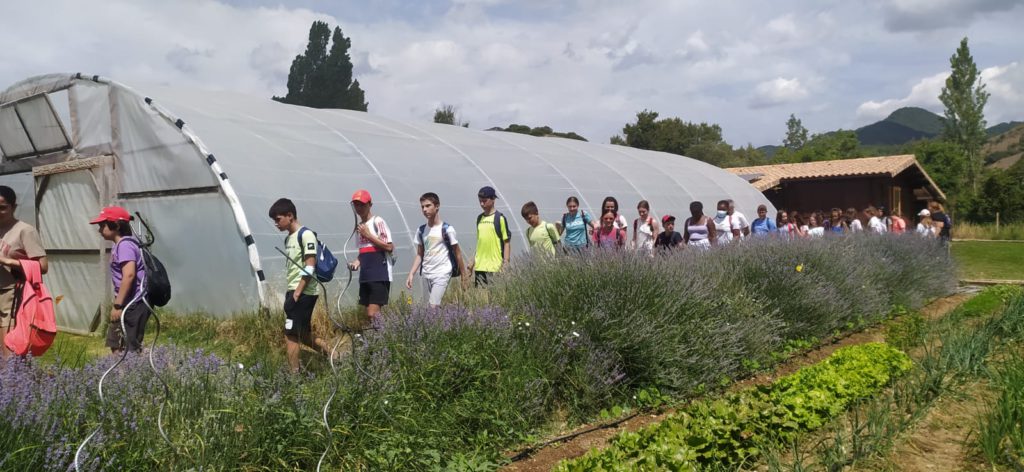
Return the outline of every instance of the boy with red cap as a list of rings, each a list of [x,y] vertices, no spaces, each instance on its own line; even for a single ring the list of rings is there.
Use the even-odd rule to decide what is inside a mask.
[[[664,230],[657,236],[655,243],[655,248],[659,250],[668,250],[683,247],[683,239],[679,232],[675,232],[675,217],[671,215],[664,215],[662,218],[662,225]]]
[[[132,218],[126,209],[116,206],[102,208],[99,215],[89,222],[98,226],[98,230],[103,239],[114,244],[111,253],[110,272],[114,292],[114,296],[106,340],[106,346],[110,348],[112,353],[116,354],[126,349],[133,352],[141,351],[146,324],[150,315],[150,311],[144,300],[145,280],[146,273],[139,241],[133,236],[130,222]]]
[[[357,260],[349,265],[350,270],[359,270],[359,304],[366,308],[366,312],[371,322],[379,315],[381,308],[388,304],[393,273],[393,260],[391,256],[395,248],[390,236],[390,230],[384,219],[371,213],[372,200],[368,190],[357,190],[352,197],[352,206],[362,222],[357,227],[359,238],[359,254]]]

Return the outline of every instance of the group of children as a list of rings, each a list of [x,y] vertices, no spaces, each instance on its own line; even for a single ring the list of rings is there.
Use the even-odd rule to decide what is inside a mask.
[[[821,211],[805,216],[780,210],[772,220],[765,205],[758,206],[756,219],[748,221],[731,200],[719,200],[714,216],[705,215],[701,201],[690,203],[690,214],[676,231],[676,216],[653,217],[647,200],[637,204],[637,218],[630,224],[619,211],[618,201],[613,197],[604,198],[599,219],[582,210],[577,197],[568,197],[565,212],[556,224],[541,219],[538,206],[532,201],[522,205],[521,215],[528,225],[525,236],[532,252],[553,255],[560,251],[581,253],[592,248],[615,250],[631,249],[649,254],[686,247],[705,248],[748,238],[769,236],[797,238],[866,231],[854,208],[844,212],[834,208],[826,219]],[[415,255],[404,288],[412,289],[414,275],[419,274],[427,301],[432,306],[440,305],[450,281],[458,279],[467,288],[471,273],[476,286],[486,285],[509,263],[511,234],[508,219],[494,207],[498,196],[494,188],[486,186],[477,191],[481,212],[476,219],[476,252],[467,264],[454,227],[440,217],[441,198],[433,192],[420,196],[420,207],[426,222],[414,234]],[[114,290],[107,344],[113,352],[140,350],[150,309],[143,302],[146,270],[140,243],[132,233],[129,212],[122,207],[106,207],[91,222],[104,239],[113,243],[109,272]],[[312,335],[311,318],[320,291],[314,277],[319,244],[315,233],[300,224],[294,203],[283,197],[270,206],[268,214],[279,231],[287,232],[284,253],[293,261],[285,266],[287,285],[284,305],[287,360],[293,370],[299,369],[299,351],[302,344],[327,352],[326,342]],[[351,204],[359,219],[353,235],[358,235],[358,257],[346,267],[359,273],[359,305],[365,307],[367,316],[373,320],[388,302],[393,276],[395,246],[386,220],[372,213],[373,200],[367,190],[359,190],[352,195]],[[13,218],[17,197],[9,187],[0,186],[0,267],[0,311],[6,326],[13,309],[10,298],[13,281],[1,276],[17,272],[20,259],[38,260],[44,273],[47,269],[46,258],[37,232],[30,226]],[[938,202],[930,202],[928,210],[921,210],[917,234],[948,239],[952,223]],[[908,226],[898,213],[869,206],[863,210],[869,232],[905,232]]]

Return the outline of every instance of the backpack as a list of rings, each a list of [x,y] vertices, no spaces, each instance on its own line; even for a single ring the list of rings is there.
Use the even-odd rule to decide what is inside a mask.
[[[495,210],[494,217],[494,226],[496,234],[498,235],[502,258],[504,259],[505,255],[505,249],[504,242],[507,240],[503,238],[501,221],[505,220],[505,228],[508,227],[507,221],[499,211]],[[486,215],[482,213],[478,215],[476,222],[478,228],[481,221]]]
[[[584,230],[587,231],[587,226],[591,220],[583,209],[579,210],[579,216],[582,220],[584,224]],[[562,216],[562,225],[563,229],[567,227],[568,218],[570,217],[569,213],[564,213]],[[584,238],[586,241],[586,246],[589,247],[590,245],[590,237],[589,235]]]
[[[172,292],[171,285],[168,272],[162,262],[153,255],[150,250],[148,245],[143,244],[133,237],[126,237],[122,241],[129,241],[135,244],[139,249],[142,256],[142,266],[146,273],[144,290],[147,302],[153,307],[163,307],[170,301]]]
[[[550,223],[545,223],[545,228],[547,231],[549,239],[551,239],[553,246],[557,246],[559,244],[560,240],[557,229]],[[527,230],[527,237],[528,241],[532,236],[532,232],[536,229],[530,226]]]
[[[334,276],[338,261],[326,245],[321,242],[317,236],[316,249],[316,259],[314,271],[314,275],[319,282],[324,283],[331,281]],[[303,232],[309,229],[305,227],[301,227],[298,232],[297,241],[301,246]],[[315,231],[314,236],[316,237]]]
[[[448,234],[449,224],[446,222],[442,222],[442,240],[448,252],[448,256],[452,266],[451,277],[457,277],[461,276],[461,272],[455,256],[450,238]],[[420,226],[419,231],[421,244],[425,247],[425,242],[427,235],[427,225],[425,224]],[[420,269],[420,273],[422,276],[423,266],[421,262]]]

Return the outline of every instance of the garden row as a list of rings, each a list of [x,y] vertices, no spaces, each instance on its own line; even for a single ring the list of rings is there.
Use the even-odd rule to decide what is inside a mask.
[[[619,434],[605,450],[596,449],[579,458],[561,463],[555,470],[566,472],[592,470],[736,470],[767,461],[773,470],[838,470],[891,448],[896,434],[911,427],[941,395],[981,372],[989,352],[1024,335],[1024,299],[1019,291],[996,286],[964,304],[935,325],[929,325],[916,313],[908,313],[888,324],[886,339],[903,348],[921,351],[915,367],[902,351],[884,344],[871,343],[842,348],[823,361],[769,385],[691,404],[659,423],[638,431]],[[1000,371],[1003,385],[1007,386],[983,427],[981,442],[987,445],[986,455],[1004,462],[1006,453],[1020,455],[1020,386],[1011,386],[1019,375],[1020,365],[1010,362]],[[799,445],[804,435],[820,430],[813,461]],[[897,379],[892,388],[879,395],[891,379]]]
[[[702,252],[686,251],[654,259],[631,253],[516,260],[488,291],[488,302],[446,306],[438,310],[403,305],[392,308],[375,328],[359,338],[353,355],[335,376],[325,367],[297,377],[282,370],[277,345],[268,345],[265,335],[239,359],[176,347],[156,349],[158,376],[170,384],[171,397],[165,399],[159,377],[148,370],[145,359],[133,358],[113,372],[104,388],[108,403],[98,401],[95,382],[112,360],[102,359],[78,369],[61,363],[11,362],[0,370],[0,448],[6,452],[0,467],[24,470],[66,470],[78,443],[96,426],[101,431],[84,451],[87,469],[311,470],[326,449],[325,467],[332,470],[492,470],[504,462],[502,451],[594,419],[600,411],[618,406],[637,406],[632,399],[637,392],[656,390],[677,400],[719,388],[776,362],[788,346],[807,344],[884,320],[895,306],[917,307],[930,298],[950,293],[956,279],[946,250],[935,243],[914,238],[853,237],[790,244],[766,241]],[[157,412],[166,399],[167,444],[157,430]],[[326,415],[331,427],[329,434],[321,422],[321,409],[334,388],[338,391]],[[252,319],[252,324],[276,331],[277,324]]]

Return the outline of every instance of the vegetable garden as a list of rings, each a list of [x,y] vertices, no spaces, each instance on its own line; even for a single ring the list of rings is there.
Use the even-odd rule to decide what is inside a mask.
[[[190,337],[172,328],[172,342],[155,348],[159,376],[171,386],[169,399],[144,357],[133,357],[107,379],[105,404],[96,396],[95,382],[112,359],[80,360],[65,351],[63,360],[9,361],[0,371],[0,470],[67,470],[80,440],[98,425],[101,431],[84,452],[89,470],[313,470],[326,449],[324,470],[494,470],[509,462],[511,452],[596,420],[656,408],[675,408],[663,422],[616,437],[609,446],[559,464],[558,470],[682,470],[750,468],[758,464],[788,471],[808,450],[803,444],[826,431],[846,431],[849,415],[882,401],[897,401],[913,389],[954,384],[963,375],[979,375],[989,354],[1008,349],[1021,332],[1019,296],[1003,291],[986,309],[972,314],[963,309],[937,323],[914,323],[913,310],[955,289],[955,270],[945,248],[917,238],[855,237],[790,243],[761,241],[706,252],[684,251],[653,259],[629,253],[517,260],[492,288],[436,310],[399,303],[355,344],[354,355],[343,360],[335,376],[323,361],[313,361],[307,374],[289,375],[282,363],[277,319],[252,314],[215,327],[191,317],[168,316],[171,327],[193,326]],[[797,351],[879,323],[887,323],[898,342],[868,344],[840,349],[826,360],[760,387],[724,392],[734,381],[771,368]],[[1013,424],[1015,409],[994,404],[992,424]],[[157,430],[157,411],[166,400],[167,442]],[[323,404],[336,386],[338,392],[326,413],[331,432],[322,425]],[[1020,439],[1011,434],[997,442],[999,452]],[[950,345],[971,346],[972,352],[953,355]],[[820,457],[829,441],[820,439],[814,450]],[[1003,369],[1009,379],[1016,372],[1008,361]],[[1020,392],[1007,389],[1006,405]],[[836,457],[835,464],[862,460]]]

